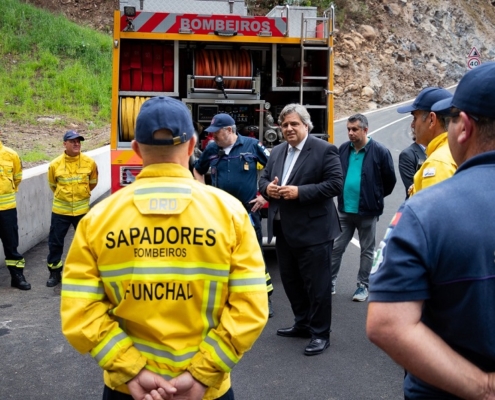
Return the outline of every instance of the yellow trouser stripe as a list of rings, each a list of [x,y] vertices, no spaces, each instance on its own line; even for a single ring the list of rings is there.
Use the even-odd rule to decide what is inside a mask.
[[[24,258],[20,260],[14,260],[6,259],[5,262],[7,267],[12,266],[10,267],[23,268],[25,267],[25,260]]]

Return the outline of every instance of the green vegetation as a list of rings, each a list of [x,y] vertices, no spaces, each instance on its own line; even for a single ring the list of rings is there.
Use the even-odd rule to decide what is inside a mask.
[[[350,20],[357,21],[362,24],[368,22],[372,16],[371,10],[370,10],[366,0],[335,0],[334,2],[336,13],[335,19],[337,28],[342,29],[346,22]]]
[[[31,162],[46,161],[50,161],[51,157],[45,152],[44,147],[42,144],[37,144],[34,149],[28,151],[24,151],[20,150],[19,152],[22,158],[23,163],[24,162]]]
[[[77,25],[64,18],[15,0],[0,0],[0,114],[16,122],[35,124],[37,117],[46,115],[67,116],[72,120],[80,121],[97,127],[109,123],[111,103],[111,65],[112,41],[111,37]]]

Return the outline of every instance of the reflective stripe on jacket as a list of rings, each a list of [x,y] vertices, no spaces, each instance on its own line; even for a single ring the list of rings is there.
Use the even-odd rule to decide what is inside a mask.
[[[75,157],[71,157],[64,153],[52,161],[49,166],[48,175],[49,186],[54,193],[54,197],[52,211],[57,214],[74,216],[86,214],[89,210],[91,190],[97,185],[98,177],[97,165],[93,159],[83,153]]]
[[[69,342],[81,353],[89,352],[104,370],[104,381],[109,387],[128,393],[126,383],[145,367],[169,380],[187,370],[198,380],[209,387],[204,399],[217,399],[230,388],[230,371],[258,337],[267,321],[268,310],[264,263],[254,230],[242,204],[224,191],[196,182],[188,170],[175,164],[158,164],[145,167],[132,184],[96,205],[80,222],[65,264],[61,300],[62,329]]]
[[[18,190],[19,185],[22,179],[22,165],[18,154],[10,148],[3,145],[0,140],[0,211],[16,208],[16,199],[15,194]]]

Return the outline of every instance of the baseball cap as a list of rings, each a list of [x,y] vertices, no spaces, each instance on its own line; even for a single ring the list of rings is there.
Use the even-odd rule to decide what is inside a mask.
[[[204,130],[207,132],[216,132],[222,128],[235,125],[235,122],[233,118],[229,115],[225,113],[221,113],[214,116],[209,127]]]
[[[84,137],[80,135],[76,132],[72,130],[71,130],[69,131],[68,131],[64,134],[63,139],[64,142],[68,140],[77,139],[84,141],[85,140]]]
[[[488,117],[495,118],[495,62],[488,62],[477,67],[467,72],[461,79],[454,94],[453,98],[440,101],[434,104],[432,110],[444,114],[448,114],[451,107],[455,107],[469,114]]]
[[[194,129],[190,112],[184,103],[170,97],[163,97],[154,97],[144,102],[140,110],[136,121],[135,132],[135,139],[138,143],[152,145],[175,145],[184,143],[192,138],[194,134]],[[173,139],[155,139],[153,134],[160,129],[167,129],[172,133]]]
[[[437,102],[444,99],[452,98],[452,94],[445,89],[438,87],[427,87],[420,92],[412,104],[410,105],[399,107],[397,110],[398,113],[409,113],[417,110],[432,111],[432,106]]]

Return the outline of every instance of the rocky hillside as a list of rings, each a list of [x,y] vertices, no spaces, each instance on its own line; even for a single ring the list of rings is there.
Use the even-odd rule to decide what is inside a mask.
[[[366,26],[356,21],[349,21],[340,29],[336,39],[335,68],[335,90],[338,97],[336,104],[340,115],[356,110],[371,109],[402,101],[415,96],[423,87],[436,85],[446,87],[456,83],[467,69],[467,57],[474,46],[481,54],[482,62],[495,60],[495,1],[484,0],[366,0],[370,16]]]
[[[482,62],[495,59],[495,0],[347,0],[339,3],[345,4],[346,13],[338,13],[337,24],[338,31],[335,42],[335,72],[336,116],[342,117],[354,112],[377,108],[414,97],[423,87],[437,85],[446,87],[456,83],[467,69],[467,57],[473,46],[481,53]],[[105,32],[111,32],[113,21],[113,9],[118,8],[118,0],[21,0],[65,15],[70,19]],[[263,13],[258,6],[257,13]]]

